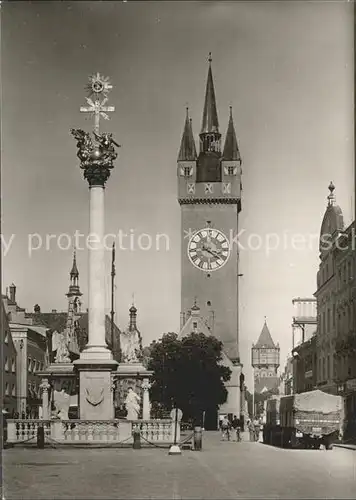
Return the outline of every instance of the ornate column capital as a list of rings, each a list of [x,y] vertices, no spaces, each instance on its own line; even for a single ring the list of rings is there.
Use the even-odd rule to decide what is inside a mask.
[[[146,378],[145,378],[142,383],[141,387],[144,392],[146,392],[150,389],[151,385],[148,379]]]
[[[49,384],[48,379],[43,379],[40,385],[40,390],[41,388],[42,392],[48,392],[48,391],[51,387],[50,382]]]

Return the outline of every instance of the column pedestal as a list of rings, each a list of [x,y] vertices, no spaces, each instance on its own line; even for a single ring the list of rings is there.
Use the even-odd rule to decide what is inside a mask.
[[[111,373],[117,369],[117,361],[105,361],[80,359],[74,362],[79,374],[79,418],[82,420],[110,420],[114,418],[113,386]]]

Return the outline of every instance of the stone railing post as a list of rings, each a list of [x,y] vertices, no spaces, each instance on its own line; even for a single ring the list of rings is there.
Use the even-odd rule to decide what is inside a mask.
[[[144,378],[142,383],[143,397],[143,412],[142,419],[145,420],[149,420],[150,418],[150,406],[149,389],[151,385],[149,382],[148,378]]]
[[[9,443],[13,443],[16,442],[16,420],[8,420],[7,423],[7,440]]]
[[[64,431],[63,424],[61,420],[52,420],[50,423],[51,427],[50,428],[51,438],[56,441],[64,441]]]
[[[44,420],[48,420],[50,416],[49,399],[49,390],[51,386],[50,385],[47,378],[44,378],[41,383],[40,387],[42,391],[42,419]]]

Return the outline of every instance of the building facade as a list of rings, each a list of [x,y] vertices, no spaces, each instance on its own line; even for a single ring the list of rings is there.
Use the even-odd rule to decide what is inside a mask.
[[[316,388],[317,384],[317,351],[316,332],[310,339],[309,339],[295,347],[293,351],[293,369],[294,391],[296,393],[300,393],[310,391]]]
[[[318,321],[316,342],[317,346],[317,382],[318,388],[330,393],[343,395],[345,403],[346,435],[353,435],[356,439],[356,295],[355,231],[355,222],[345,228],[342,211],[335,201],[334,192],[335,188],[331,182],[329,189],[328,203],[323,220],[320,233],[320,263],[317,278],[317,290],[314,295],[317,299]]]
[[[7,410],[11,416],[17,411],[17,401],[16,397],[17,393],[17,378],[16,374],[17,352],[12,337],[4,304],[2,300],[1,307],[1,341],[4,364],[4,368],[2,372],[3,404],[3,408]]]
[[[43,370],[46,364],[47,342],[46,331],[45,327],[33,325],[32,319],[27,316],[25,309],[18,306],[16,299],[16,286],[13,284],[9,287],[10,295],[5,295],[2,300],[16,353],[16,411],[22,417],[27,417],[38,418],[40,413],[41,399],[40,379],[36,374],[37,371]]]
[[[265,321],[257,343],[252,345],[251,356],[251,362],[254,372],[254,393],[260,393],[267,392],[278,389],[280,381],[278,374],[278,370],[280,363],[280,351],[279,344],[276,345],[273,340],[267,325],[267,322]]]

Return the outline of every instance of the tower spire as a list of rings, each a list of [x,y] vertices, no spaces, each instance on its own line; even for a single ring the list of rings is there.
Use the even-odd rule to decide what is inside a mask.
[[[205,99],[201,132],[201,134],[212,133],[219,133],[219,127],[215,94],[211,65],[212,59],[210,51],[208,60],[209,64],[208,74],[206,88]]]
[[[79,277],[79,273],[76,262],[76,249],[74,246],[73,255],[73,261],[72,268],[70,272],[70,277]]]
[[[241,164],[241,158],[236,137],[232,114],[232,106],[230,106],[230,110],[229,121],[225,141],[223,153],[223,159],[231,161],[239,161]]]
[[[83,294],[80,292],[79,283],[79,273],[76,261],[76,249],[74,246],[73,255],[73,260],[72,267],[70,273],[70,283],[68,293],[66,294],[68,298],[69,297],[75,296],[79,297]]]
[[[189,116],[189,109],[190,108],[186,107],[186,116],[183,134],[182,137],[181,144],[178,156],[178,161],[193,161],[197,159],[196,148],[194,138],[192,130],[192,122]]]

